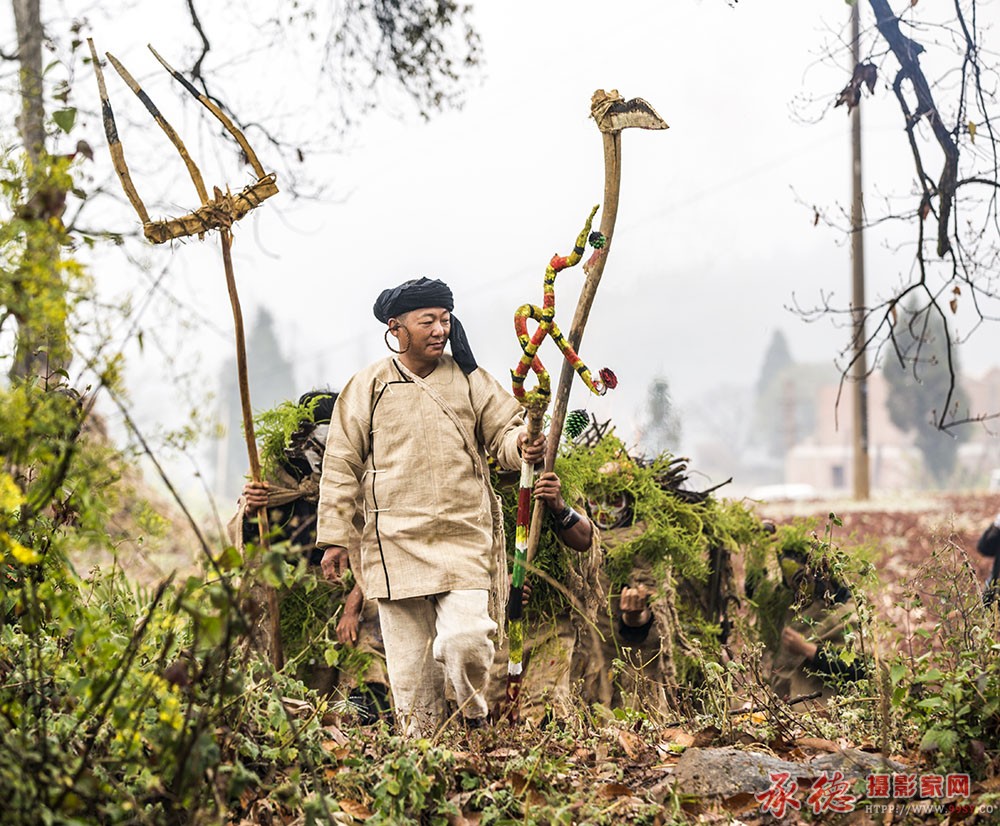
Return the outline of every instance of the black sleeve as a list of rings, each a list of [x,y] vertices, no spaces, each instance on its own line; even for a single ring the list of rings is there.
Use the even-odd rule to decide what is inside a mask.
[[[862,658],[858,657],[850,664],[845,663],[835,652],[828,651],[826,647],[821,645],[812,659],[806,661],[807,669],[822,675],[842,678],[851,681],[865,679],[868,674],[867,668]]]
[[[1000,548],[1000,529],[995,525],[991,524],[984,532],[977,542],[977,549],[980,554],[990,557],[996,557]]]
[[[618,620],[618,634],[622,642],[637,644],[643,643],[647,639],[653,623],[653,617],[651,613],[649,620],[641,626],[630,626],[626,625],[620,616]]]

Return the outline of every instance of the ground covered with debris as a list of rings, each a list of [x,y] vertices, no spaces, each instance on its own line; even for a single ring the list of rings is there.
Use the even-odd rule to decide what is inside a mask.
[[[991,564],[975,552],[976,539],[1000,510],[1000,495],[914,496],[870,503],[820,502],[756,506],[762,518],[815,521],[817,533],[845,547],[864,546],[872,556],[880,584],[871,595],[886,653],[885,682],[845,696],[824,707],[807,702],[788,709],[754,686],[753,651],[738,651],[730,674],[721,676],[718,690],[730,704],[725,712],[678,719],[645,714],[641,708],[604,713],[581,707],[577,716],[540,725],[501,726],[470,732],[448,727],[436,739],[403,745],[384,730],[350,728],[350,719],[327,716],[324,747],[332,759],[326,770],[336,792],[331,816],[339,823],[396,822],[467,824],[530,823],[743,823],[970,824],[995,822],[1000,806],[997,717],[984,672],[971,674],[950,653],[971,642],[969,623],[989,623],[978,588]],[[273,798],[251,802],[244,823],[258,823],[283,814]],[[954,725],[957,742],[951,753],[926,742],[926,728]],[[955,700],[952,709],[939,715],[938,699]],[[913,708],[926,708],[927,716],[914,720]],[[914,670],[903,674],[906,660]]]

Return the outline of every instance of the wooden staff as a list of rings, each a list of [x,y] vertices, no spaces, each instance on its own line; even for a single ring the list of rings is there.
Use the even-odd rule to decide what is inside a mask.
[[[614,229],[618,212],[621,175],[621,131],[626,128],[665,129],[669,127],[647,102],[638,97],[625,101],[616,89],[609,92],[599,89],[592,96],[591,113],[602,135],[605,175],[603,207],[600,230],[606,240],[603,248],[596,251],[584,265],[587,278],[580,296],[568,336],[569,346],[579,352],[584,331],[614,238]],[[563,363],[551,415],[544,469],[549,472],[553,469],[567,411],[574,370],[570,364]],[[532,521],[534,530],[529,538],[528,561],[532,561],[540,533],[540,520],[545,504],[536,501]]]
[[[228,227],[219,231],[226,279],[234,320],[238,381],[244,432],[247,449],[251,478],[256,484],[261,482],[260,462],[257,448],[250,396],[243,318],[232,264],[231,251],[232,236]],[[277,670],[283,668],[283,652],[280,635],[280,617],[277,590],[268,584],[265,589],[268,611],[272,663]],[[270,548],[269,539],[270,532],[267,505],[258,510],[258,534],[261,548],[266,552]]]
[[[520,690],[523,667],[524,621],[523,606],[523,589],[525,581],[528,537],[528,522],[531,510],[531,497],[534,484],[534,467],[530,462],[522,461],[518,498],[514,558],[507,612],[509,648],[508,675],[505,696],[504,717],[514,723],[519,722]],[[547,395],[533,394],[527,405],[527,444],[533,443],[541,433],[543,419],[548,399]]]

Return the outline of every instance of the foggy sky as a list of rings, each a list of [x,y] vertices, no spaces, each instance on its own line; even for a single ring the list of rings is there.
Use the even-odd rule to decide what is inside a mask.
[[[626,439],[639,421],[650,381],[665,377],[682,407],[726,385],[751,386],[756,380],[766,348],[776,329],[785,332],[796,361],[832,363],[849,339],[841,318],[806,324],[789,306],[815,306],[824,292],[843,308],[849,302],[850,252],[842,232],[814,222],[813,207],[841,220],[850,196],[849,122],[844,109],[829,109],[850,75],[847,53],[824,61],[825,51],[846,35],[850,9],[838,0],[811,3],[639,2],[475,3],[474,21],[482,37],[485,67],[468,89],[465,108],[421,122],[394,98],[350,135],[341,153],[307,158],[306,166],[332,184],[330,200],[300,202],[278,195],[237,227],[234,256],[245,316],[251,323],[259,306],[269,306],[300,386],[341,386],[354,371],[386,352],[370,306],[380,289],[423,274],[448,281],[480,363],[504,382],[519,353],[511,321],[517,305],[541,301],[544,269],[552,253],[568,253],[589,209],[602,200],[604,174],[599,133],[588,116],[591,92],[604,87],[647,99],[670,125],[668,131],[623,133],[623,175],[616,237],[580,352],[592,369],[610,365],[619,376],[619,388],[597,400],[578,382],[571,403],[614,418]],[[152,272],[168,266],[170,289],[205,317],[175,339],[176,353],[207,388],[232,350],[231,323],[216,239],[144,252]],[[913,177],[895,102],[882,78],[873,98],[863,101],[866,195],[872,205],[887,192],[908,192]],[[150,17],[150,5],[140,4],[94,30],[100,47],[118,53],[136,74],[154,74],[140,47],[150,40],[175,56],[196,45],[191,29]],[[309,89],[282,67],[245,60],[219,68],[218,88],[272,98],[308,124]],[[183,412],[162,376],[162,361],[150,347],[130,356],[129,383],[143,417],[149,424]],[[899,238],[888,228],[866,238],[870,297],[885,292],[910,265],[911,252],[895,250]],[[583,275],[581,267],[564,271],[557,279],[557,319],[568,329]],[[983,371],[994,360],[985,340],[961,352],[967,372]],[[245,170],[222,169],[205,176],[221,175],[235,189],[247,182]],[[138,280],[126,271],[102,274],[119,291]],[[104,141],[94,137],[100,174],[111,173]],[[559,375],[558,352],[548,343],[541,354],[553,375]],[[173,204],[193,206],[178,170]],[[199,115],[191,111],[174,123],[183,134]],[[228,48],[250,36],[235,24]],[[112,91],[125,107],[128,91],[117,82]],[[207,10],[206,26],[218,25],[218,10]],[[93,79],[79,77],[80,94]],[[257,151],[268,167],[267,146]]]

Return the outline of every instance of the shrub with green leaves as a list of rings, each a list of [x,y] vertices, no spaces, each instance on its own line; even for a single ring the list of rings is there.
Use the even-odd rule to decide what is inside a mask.
[[[928,764],[942,772],[959,771],[982,777],[1000,753],[1000,616],[995,606],[982,604],[976,573],[964,553],[949,543],[936,551],[912,580],[911,608],[931,611],[940,618],[936,642],[923,630],[898,653],[886,661],[892,710],[898,719],[903,739],[916,741]]]

